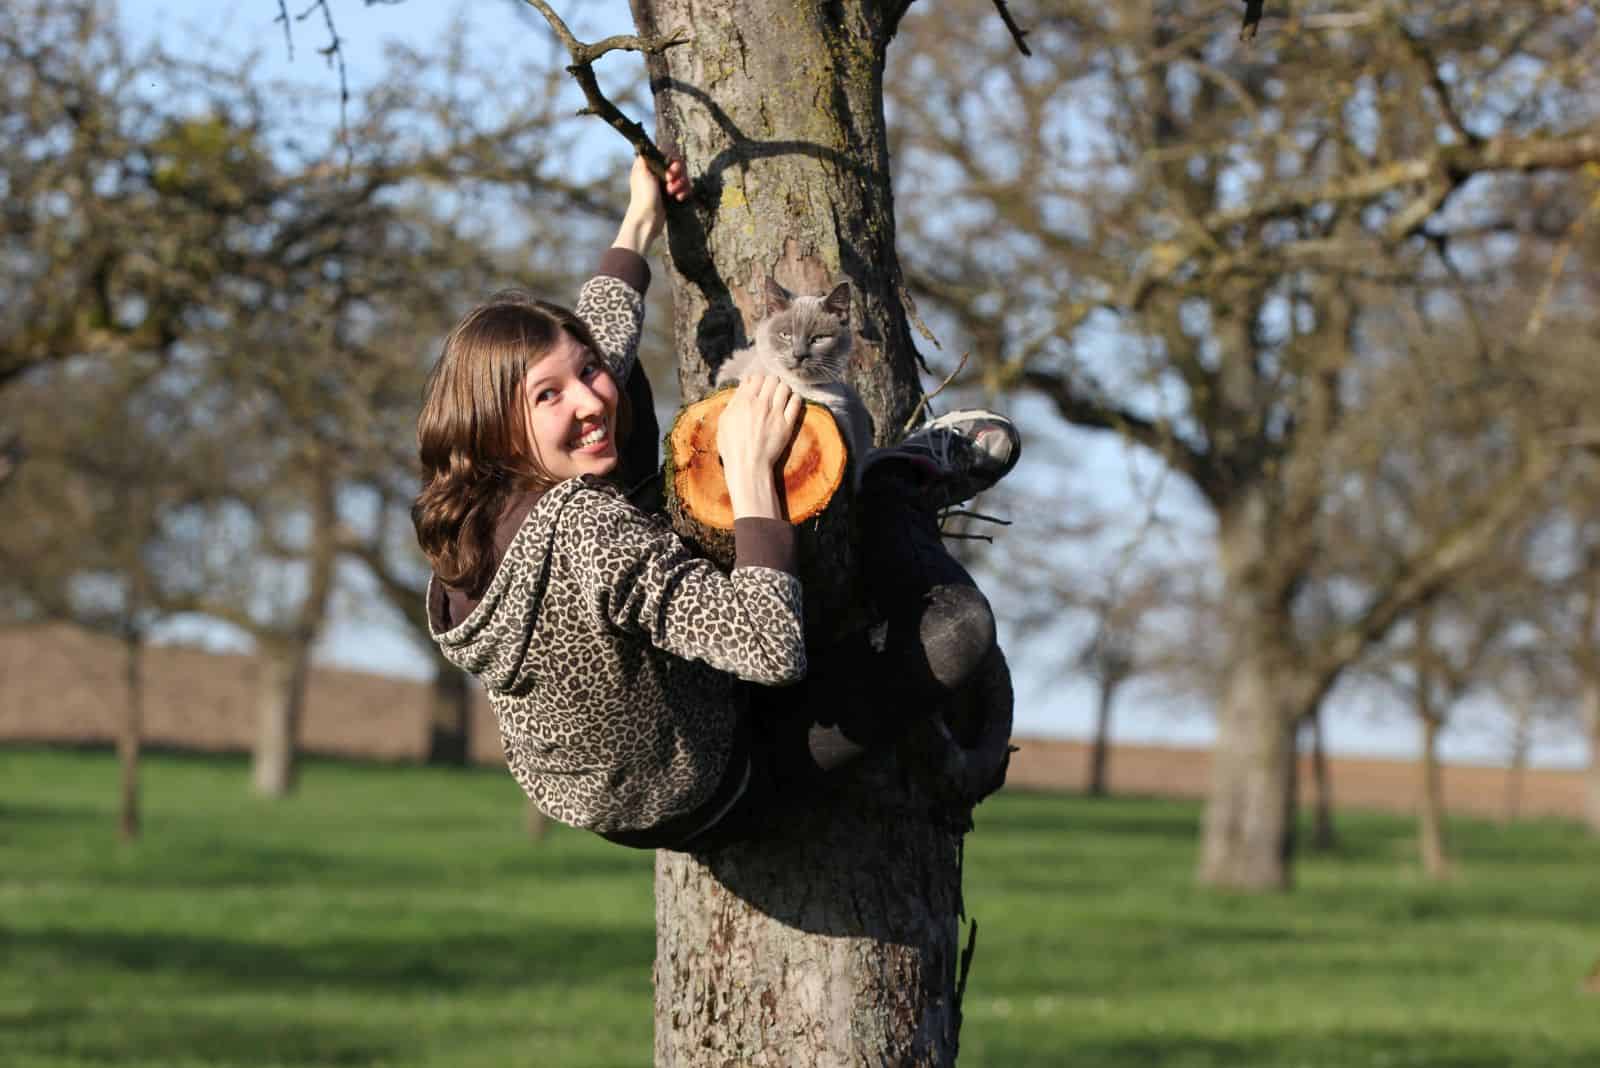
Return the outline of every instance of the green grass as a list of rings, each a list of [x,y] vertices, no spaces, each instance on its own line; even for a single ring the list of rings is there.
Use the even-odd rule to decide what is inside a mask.
[[[125,847],[114,836],[115,765],[110,755],[0,749],[0,1066],[439,1065],[454,1068],[649,1064],[653,943],[650,858],[562,828],[536,846],[524,838],[519,796],[506,774],[312,762],[295,799],[274,805],[250,798],[243,761],[162,756],[145,761],[145,839]],[[1180,803],[1015,794],[985,803],[967,850],[967,902],[981,924],[963,1039],[963,1065],[1203,1068],[1377,1066],[1592,1068],[1600,1063],[1600,996],[1580,992],[1580,981],[1600,953],[1600,843],[1565,825],[1455,825],[1460,875],[1438,887],[1419,878],[1408,823],[1379,815],[1345,814],[1341,853],[1302,861],[1295,894],[1258,897],[1200,892],[1191,882],[1199,808]]]

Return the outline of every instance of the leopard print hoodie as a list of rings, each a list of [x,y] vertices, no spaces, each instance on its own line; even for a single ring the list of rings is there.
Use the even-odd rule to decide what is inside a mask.
[[[483,597],[462,617],[452,616],[443,584],[435,579],[428,585],[430,632],[448,660],[481,679],[495,713],[510,770],[527,795],[548,815],[568,824],[603,832],[645,829],[692,810],[712,796],[728,763],[740,698],[736,678],[773,686],[797,682],[806,672],[800,581],[780,566],[738,562],[730,574],[694,554],[661,519],[637,510],[612,484],[589,475],[564,481],[537,498],[516,530]],[[586,283],[577,307],[618,381],[625,381],[635,356],[643,310],[642,292],[616,277],[601,275]]]

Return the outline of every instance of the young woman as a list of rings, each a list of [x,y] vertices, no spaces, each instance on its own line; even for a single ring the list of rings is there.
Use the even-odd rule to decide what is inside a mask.
[[[516,293],[501,293],[467,314],[450,334],[428,383],[417,430],[424,484],[412,510],[418,538],[435,571],[427,593],[431,633],[448,659],[481,679],[496,714],[510,770],[533,802],[554,818],[630,846],[705,849],[755,833],[780,797],[790,798],[898,729],[897,717],[884,718],[855,676],[893,678],[894,696],[927,703],[963,682],[994,643],[988,605],[938,541],[931,508],[1005,474],[1020,449],[1009,424],[985,413],[957,413],[909,446],[877,455],[868,472],[880,493],[863,519],[886,558],[876,591],[885,623],[824,655],[824,672],[790,694],[774,689],[802,682],[808,667],[793,530],[783,518],[773,469],[798,420],[801,402],[778,380],[755,375],[741,383],[720,422],[718,440],[735,515],[736,560],[730,574],[694,555],[661,518],[632,505],[619,486],[631,418],[624,385],[633,373],[649,271],[642,257],[665,224],[661,186],[639,160],[630,179],[630,203],[616,241],[582,291],[575,312]],[[673,163],[665,183],[668,197],[688,194],[681,164]],[[829,724],[811,724],[809,707],[846,708]]]

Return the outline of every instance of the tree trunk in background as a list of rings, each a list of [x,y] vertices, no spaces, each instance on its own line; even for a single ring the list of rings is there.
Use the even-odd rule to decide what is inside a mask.
[[[1337,837],[1334,820],[1334,802],[1331,769],[1325,742],[1325,734],[1321,711],[1320,708],[1309,716],[1308,727],[1312,737],[1312,765],[1315,796],[1312,848],[1321,851],[1332,851],[1337,845]]]
[[[1117,689],[1121,686],[1121,678],[1110,677],[1100,679],[1095,732],[1086,791],[1089,796],[1102,797],[1108,794],[1109,737],[1112,710]]]
[[[124,714],[117,736],[117,749],[120,772],[119,834],[123,841],[134,841],[141,833],[139,775],[139,768],[144,696],[143,661],[144,643],[141,635],[133,634],[124,637],[125,665],[125,702]]]
[[[1289,889],[1291,878],[1287,860],[1292,851],[1292,829],[1289,816],[1293,785],[1294,731],[1291,720],[1281,710],[1280,685],[1260,654],[1238,656],[1229,664],[1213,757],[1213,775],[1204,817],[1199,879],[1204,885],[1253,890]]]
[[[1509,824],[1520,819],[1521,805],[1531,745],[1532,711],[1530,702],[1520,699],[1515,706],[1513,729],[1508,763],[1502,823]]]
[[[440,659],[436,664],[431,691],[427,764],[465,766],[470,762],[472,691],[468,676],[458,668]]]
[[[550,827],[550,819],[530,800],[526,807],[526,815],[525,828],[528,838],[535,842],[541,842],[548,836]]]
[[[1213,757],[1212,778],[1204,814],[1198,879],[1203,885],[1248,890],[1284,890],[1291,886],[1293,780],[1296,728],[1300,717],[1294,714],[1292,626],[1272,590],[1260,588],[1254,572],[1265,557],[1260,502],[1242,500],[1224,514],[1219,525],[1219,554],[1230,651],[1224,678]]]
[[[1584,722],[1587,730],[1589,746],[1589,763],[1586,775],[1587,783],[1585,822],[1592,833],[1600,835],[1600,680],[1588,680],[1585,684],[1582,698]]]
[[[253,772],[254,788],[259,796],[281,799],[296,787],[298,772],[298,738],[309,677],[312,646],[326,618],[333,591],[339,550],[337,492],[332,463],[320,462],[315,449],[306,455],[311,476],[306,497],[312,527],[306,554],[306,592],[290,624],[257,637],[261,676],[258,681],[258,733]]]
[[[760,310],[764,275],[802,293],[821,293],[843,275],[852,282],[855,347],[849,375],[873,414],[879,443],[894,438],[919,397],[913,350],[900,297],[881,85],[884,51],[894,26],[874,0],[750,0],[734,10],[687,0],[631,0],[639,31],[691,41],[648,59],[662,142],[683,158],[696,189],[692,204],[672,210],[669,225],[677,358],[685,404],[703,396],[720,360],[747,342]],[[950,1065],[957,1050],[959,1013],[955,995],[960,830],[937,819],[889,753],[864,759],[848,785],[771,836],[701,858],[663,850],[657,857],[656,1065]]]
[[[298,771],[297,746],[310,658],[309,642],[262,642],[258,655],[259,671],[257,692],[258,710],[258,733],[253,758],[253,786],[259,796],[280,799],[292,792],[297,782]]]
[[[1438,753],[1438,739],[1442,724],[1436,715],[1424,711],[1420,717],[1422,725],[1422,754],[1423,788],[1419,811],[1418,837],[1419,853],[1423,868],[1428,877],[1436,880],[1445,878],[1449,872],[1449,863],[1445,841],[1444,818],[1443,775]]]

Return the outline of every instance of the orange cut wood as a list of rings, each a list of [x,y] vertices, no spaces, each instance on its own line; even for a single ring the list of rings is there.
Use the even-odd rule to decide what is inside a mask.
[[[717,446],[717,429],[721,414],[734,394],[730,387],[683,408],[669,433],[667,446],[673,493],[683,511],[703,526],[719,530],[732,530],[734,516]],[[799,427],[784,459],[780,495],[790,523],[800,524],[824,512],[844,481],[849,464],[846,446],[828,408],[807,402]]]

